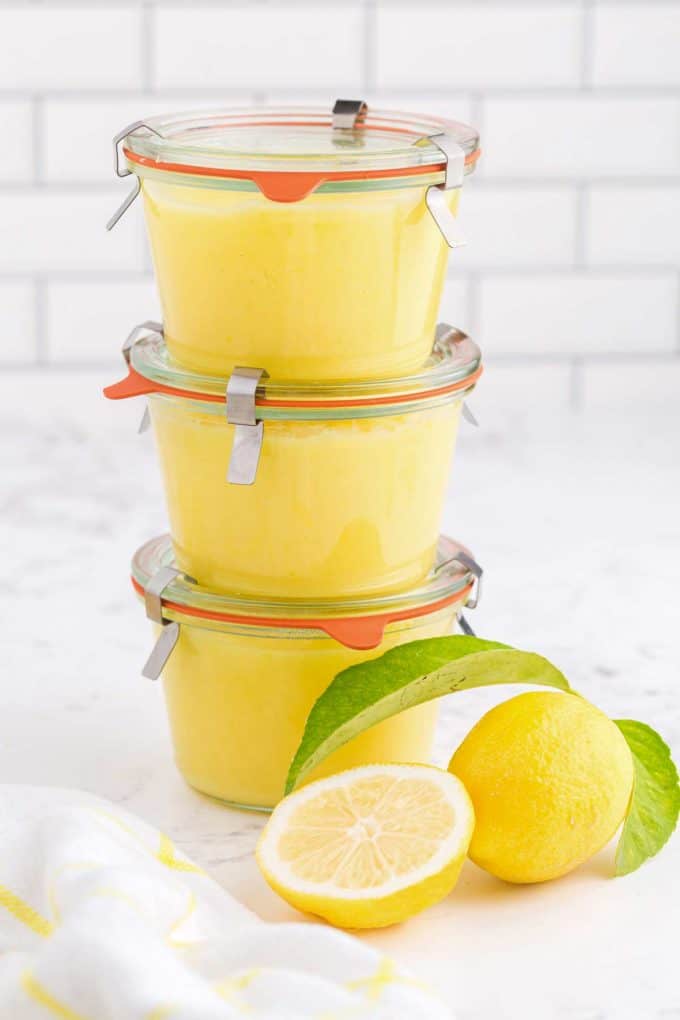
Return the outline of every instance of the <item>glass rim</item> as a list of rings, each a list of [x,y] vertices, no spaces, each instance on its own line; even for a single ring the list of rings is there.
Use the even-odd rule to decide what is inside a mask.
[[[201,620],[285,629],[314,629],[314,623],[321,630],[335,621],[348,624],[377,619],[384,623],[387,616],[402,621],[435,612],[464,597],[472,589],[474,578],[469,568],[455,558],[459,553],[472,556],[466,547],[445,535],[439,535],[434,565],[424,581],[409,589],[389,594],[350,598],[272,598],[215,592],[193,583],[182,574],[173,579],[163,591],[164,615],[200,626]],[[165,534],[149,540],[136,551],[131,562],[131,580],[136,593],[142,598],[145,586],[161,567],[176,567],[171,535]]]
[[[463,331],[440,324],[432,351],[422,369],[410,375],[369,380],[296,382],[278,380],[263,376],[257,388],[255,403],[259,419],[302,420],[363,417],[423,407],[433,401],[457,400],[474,386],[482,371],[481,350]],[[105,389],[106,395],[114,399],[142,395],[177,397],[203,404],[206,410],[227,404],[226,390],[229,377],[204,374],[181,367],[170,355],[162,333],[152,331],[136,341],[130,349],[129,374],[127,378]]]
[[[182,111],[148,117],[136,124],[123,139],[123,151],[132,169],[143,175],[145,167],[176,173],[223,176],[258,174],[320,173],[327,179],[361,179],[370,175],[419,174],[444,169],[444,157],[431,136],[445,133],[460,145],[465,155],[466,170],[471,172],[479,154],[479,136],[474,128],[453,119],[370,107],[352,128],[334,129],[330,107],[292,106],[225,107],[208,110]]]

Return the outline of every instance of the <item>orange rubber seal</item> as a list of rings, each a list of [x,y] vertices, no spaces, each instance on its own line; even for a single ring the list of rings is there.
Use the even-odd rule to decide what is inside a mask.
[[[123,146],[123,153],[130,163],[156,170],[207,177],[253,181],[265,197],[278,203],[293,203],[308,197],[323,183],[337,181],[353,181],[420,176],[445,171],[445,162],[428,165],[390,169],[339,171],[265,171],[228,169],[158,161],[138,154]],[[475,164],[482,152],[479,148],[465,157],[466,167]],[[381,128],[381,130],[399,131],[395,128]]]
[[[175,612],[188,616],[220,622],[288,629],[320,630],[344,646],[354,650],[371,650],[377,648],[383,639],[385,629],[388,624],[429,615],[458,602],[464,602],[474,586],[472,582],[458,592],[429,604],[414,608],[359,617],[350,617],[307,619],[258,616],[220,613],[180,604],[170,600],[161,599],[162,605]],[[131,585],[139,596],[144,597],[144,588],[133,576]]]
[[[409,394],[399,394],[391,396],[361,398],[342,400],[301,400],[289,401],[278,399],[256,398],[256,406],[277,408],[344,408],[398,404],[416,402],[434,397],[467,389],[477,382],[483,371],[481,364],[470,376],[449,385]],[[156,382],[146,378],[129,365],[128,376],[104,388],[104,396],[112,400],[116,400],[157,393],[172,395],[194,400],[215,403],[226,403],[226,395],[205,393],[181,389]]]

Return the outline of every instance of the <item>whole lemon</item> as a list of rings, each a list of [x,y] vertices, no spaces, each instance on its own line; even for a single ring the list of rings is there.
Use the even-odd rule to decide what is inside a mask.
[[[632,791],[633,765],[631,753],[618,727],[598,709],[577,695],[543,691],[521,694],[493,708],[472,729],[452,757],[448,769],[466,785],[475,810],[476,824],[469,852],[470,859],[494,875],[509,882],[524,883],[547,881],[568,873],[607,844],[624,817]]]

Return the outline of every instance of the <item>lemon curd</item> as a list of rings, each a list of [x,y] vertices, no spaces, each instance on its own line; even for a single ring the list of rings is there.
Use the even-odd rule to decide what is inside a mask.
[[[309,637],[304,632],[281,636],[261,628],[217,632],[186,625],[164,671],[163,682],[177,768],[192,787],[219,799],[244,806],[270,808],[283,797],[286,776],[312,705],[338,672],[354,663],[364,661],[407,641],[449,633],[456,613],[449,610],[415,627],[394,626],[374,652],[350,650],[323,634]],[[379,761],[429,762],[437,714],[436,701],[406,711],[367,730],[328,757],[309,778],[318,778],[356,765]]]
[[[406,373],[419,368],[430,353],[449,251],[426,207],[424,186],[350,194],[314,194],[295,204],[274,203],[257,191],[232,191],[179,186],[146,179],[142,191],[169,350],[178,361],[195,370],[227,375],[237,365],[259,366],[280,379],[344,379]],[[457,190],[447,197],[452,210],[458,205]]]
[[[149,401],[178,566],[211,588],[285,597],[337,597],[387,591],[410,586],[423,578],[432,564],[462,400],[418,412],[344,421],[266,421],[258,473],[252,486],[231,485],[225,479],[234,437],[234,426],[213,409],[203,410],[194,402],[154,394]]]
[[[179,622],[179,638],[163,669],[163,681],[177,767],[189,784],[202,792],[235,805],[263,809],[271,808],[283,795],[287,772],[302,735],[309,710],[337,673],[351,665],[377,656],[405,642],[451,633],[469,594],[470,574],[452,558],[460,547],[442,538],[438,553],[439,566],[421,588],[382,599],[366,600],[361,611],[382,614],[376,630],[371,617],[351,618],[346,607],[338,629],[338,619],[312,621],[309,614],[328,612],[327,604],[254,602],[212,593],[178,578],[164,592],[163,619]],[[316,778],[356,765],[379,761],[429,762],[437,712],[436,700],[392,717],[367,730],[328,757],[309,778]],[[173,560],[168,536],[148,542],[134,557],[133,574],[138,594],[158,567]],[[190,615],[197,610],[214,618]],[[388,619],[389,612],[407,618]],[[343,612],[341,603],[335,603],[336,611]]]
[[[438,118],[370,109],[341,126],[326,108],[261,108],[167,115],[132,124],[122,144],[127,170],[139,177],[169,350],[185,368],[228,376],[236,366],[258,367],[277,379],[303,381],[367,379],[410,373],[423,364],[431,348],[446,267],[451,234],[464,175],[472,171],[480,151],[477,131],[463,124]],[[431,188],[446,196],[439,211],[427,200]]]

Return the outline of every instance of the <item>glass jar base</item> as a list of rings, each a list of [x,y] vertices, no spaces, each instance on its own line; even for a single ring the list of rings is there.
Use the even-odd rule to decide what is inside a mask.
[[[265,815],[271,814],[275,805],[267,806],[244,803],[224,797],[208,792],[185,779],[185,781],[191,790],[203,797],[223,807],[253,813],[257,813]]]

